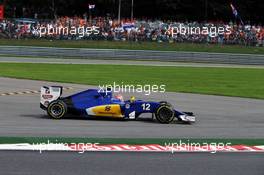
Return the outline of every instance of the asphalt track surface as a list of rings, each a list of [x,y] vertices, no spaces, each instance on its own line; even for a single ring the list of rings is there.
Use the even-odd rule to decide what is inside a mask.
[[[184,62],[198,62],[203,63],[226,64],[254,65],[264,65],[264,55],[240,54],[211,53],[203,52],[186,52],[164,51],[138,50],[129,50],[107,49],[96,49],[74,48],[64,48],[42,47],[32,47],[4,46],[0,46],[0,55],[5,56],[20,56],[43,57],[73,58],[96,59],[104,59],[131,60],[129,61],[141,60],[154,61],[152,60],[161,61]]]
[[[167,100],[176,108],[185,111],[193,111],[197,116],[197,123],[190,125],[175,123],[167,125],[163,125],[151,120],[151,115],[144,115],[142,120],[137,121],[94,120],[90,120],[73,117],[62,120],[53,120],[48,118],[45,112],[39,108],[39,94],[0,96],[0,136],[54,136],[77,137],[122,138],[264,138],[264,120],[263,116],[264,112],[264,100],[259,100],[216,96],[176,93],[167,93],[163,94],[153,94],[149,96],[145,96],[142,94],[136,94],[136,98],[159,101]],[[23,80],[4,78],[0,78],[0,93],[30,90],[37,90],[43,85],[61,85],[75,88],[70,91],[65,91],[65,95],[80,91],[92,86],[54,83],[39,81]],[[129,97],[132,94],[125,94],[125,97]]]
[[[115,175],[135,175],[139,174],[150,175],[174,174],[195,175],[258,175],[264,175],[264,168],[263,164],[264,160],[264,154],[260,153],[218,153],[214,154],[206,153],[179,153],[175,154],[167,153],[123,153],[95,152],[82,154],[65,152],[45,152],[41,154],[37,152],[16,152],[4,151],[6,152],[0,152],[0,174],[9,175],[47,175],[57,175],[61,174],[66,175],[102,174]]]

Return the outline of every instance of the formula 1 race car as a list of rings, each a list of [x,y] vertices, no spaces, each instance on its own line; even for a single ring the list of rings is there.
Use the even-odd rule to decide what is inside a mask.
[[[43,110],[47,111],[47,113],[51,118],[58,119],[64,118],[66,114],[70,113],[71,114],[83,115],[86,117],[107,117],[133,120],[138,118],[141,114],[146,113],[151,113],[153,118],[155,117],[158,122],[167,124],[172,122],[176,118],[180,121],[188,123],[195,122],[195,118],[192,112],[182,112],[174,109],[169,103],[164,101],[160,102],[156,102],[148,101],[137,100],[132,96],[130,100],[124,101],[121,95],[114,96],[110,89],[104,90],[89,89],[79,93],[77,93],[67,97],[61,97],[63,88],[59,86],[55,86],[47,87],[43,86],[41,89],[41,95],[40,106]]]

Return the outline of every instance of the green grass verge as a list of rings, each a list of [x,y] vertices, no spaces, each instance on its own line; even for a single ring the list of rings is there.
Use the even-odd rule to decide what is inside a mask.
[[[203,143],[212,144],[210,143],[215,144],[222,143],[226,144],[229,143],[232,145],[246,145],[250,146],[259,145],[264,145],[264,139],[191,139],[193,138],[187,139],[174,139],[160,138],[162,139],[156,138],[74,138],[48,137],[0,137],[0,144],[5,144],[26,143],[34,144],[45,143],[68,143],[66,144],[75,143],[89,143],[110,144],[127,144],[131,145],[136,144],[158,144],[163,145],[171,143],[183,143],[187,144],[190,143],[194,143],[205,144]]]
[[[235,45],[214,45],[202,44],[180,43],[173,43],[171,44],[167,43],[145,42],[141,43],[137,42],[131,42],[109,41],[87,41],[83,40],[77,41],[63,41],[55,40],[53,41],[41,39],[37,40],[24,40],[4,39],[0,39],[0,45],[21,46],[34,46],[53,47],[76,48],[87,48],[110,49],[118,49],[141,50],[149,50],[170,51],[205,52],[228,53],[254,54],[264,54],[264,47],[250,47]]]
[[[167,91],[193,93],[207,94],[244,97],[264,99],[264,69],[244,68],[204,68],[182,67],[133,66],[123,65],[74,65],[46,64],[24,63],[0,63],[0,76],[7,77],[21,78],[25,79],[44,80],[58,82],[78,83],[81,84],[94,85],[113,84],[113,82],[127,84],[139,84],[143,85],[148,84],[152,85],[156,84],[158,85],[165,84]]]

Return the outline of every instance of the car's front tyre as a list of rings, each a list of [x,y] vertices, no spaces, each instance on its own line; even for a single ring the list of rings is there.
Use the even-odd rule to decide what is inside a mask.
[[[57,100],[52,102],[48,105],[47,112],[48,116],[49,116],[54,119],[59,119],[63,118],[66,114],[67,112],[67,108],[66,104],[62,101],[61,100]]]
[[[175,113],[172,107],[169,103],[162,102],[160,106],[157,110],[155,114],[156,118],[159,122],[163,124],[167,124],[171,123],[174,119],[175,117]]]

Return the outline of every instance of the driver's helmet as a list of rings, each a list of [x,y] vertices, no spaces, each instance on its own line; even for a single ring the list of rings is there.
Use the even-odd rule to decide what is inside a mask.
[[[133,95],[130,99],[130,102],[133,103],[137,100],[136,99]]]
[[[120,101],[124,101],[123,96],[120,94],[118,94],[114,96],[114,98],[120,100]]]

